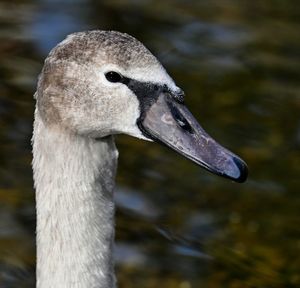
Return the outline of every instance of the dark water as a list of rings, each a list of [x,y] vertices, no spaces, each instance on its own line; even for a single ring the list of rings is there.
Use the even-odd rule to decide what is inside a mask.
[[[133,35],[146,44],[159,58],[180,87],[186,91],[188,105],[205,129],[220,142],[244,158],[250,167],[250,179],[244,184],[236,184],[208,173],[164,147],[123,136],[117,138],[120,154],[116,199],[118,208],[117,215],[116,248],[117,274],[120,287],[170,287],[174,288],[255,287],[300,287],[300,199],[299,195],[300,179],[300,36],[300,1],[287,0],[223,1],[150,1],[91,1],[85,0],[67,1],[2,1],[0,8],[0,287],[34,287],[35,244],[34,239],[35,215],[32,183],[30,142],[34,103],[32,96],[35,90],[36,80],[44,59],[50,49],[68,33],[88,29],[116,29]]]

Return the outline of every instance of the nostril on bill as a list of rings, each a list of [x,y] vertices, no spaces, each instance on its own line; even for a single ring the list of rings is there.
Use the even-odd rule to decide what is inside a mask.
[[[170,106],[171,113],[174,119],[179,126],[184,130],[191,134],[193,134],[193,129],[189,123],[181,113],[175,106],[170,103],[169,108]]]

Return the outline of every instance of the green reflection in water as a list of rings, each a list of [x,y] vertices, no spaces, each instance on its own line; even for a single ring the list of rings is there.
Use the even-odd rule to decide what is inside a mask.
[[[242,156],[250,166],[250,177],[246,184],[238,185],[209,174],[174,153],[156,144],[143,142],[124,136],[117,137],[120,156],[118,179],[117,246],[117,270],[120,287],[300,287],[300,239],[299,222],[300,128],[299,111],[300,105],[299,28],[300,10],[298,1],[252,1],[238,3],[234,1],[82,1],[74,3],[67,1],[2,1],[0,5],[0,142],[0,287],[32,287],[34,282],[35,245],[34,240],[35,213],[32,183],[30,143],[35,83],[48,47],[54,46],[51,41],[60,41],[67,32],[89,28],[117,29],[134,35],[148,46],[162,61],[179,86],[186,91],[188,105],[208,132],[220,142]]]

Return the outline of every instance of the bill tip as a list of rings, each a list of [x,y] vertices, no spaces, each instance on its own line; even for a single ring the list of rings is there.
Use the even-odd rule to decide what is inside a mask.
[[[233,176],[233,180],[239,183],[241,183],[245,182],[248,176],[248,169],[246,163],[242,160],[236,157],[234,157],[233,160],[238,169],[236,171],[236,175]]]

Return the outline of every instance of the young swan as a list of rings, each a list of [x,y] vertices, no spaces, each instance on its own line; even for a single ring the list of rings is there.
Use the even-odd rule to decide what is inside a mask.
[[[33,166],[36,195],[37,223],[37,288],[63,287],[86,288],[111,288],[116,286],[113,266],[112,251],[114,236],[114,209],[113,192],[118,153],[112,135],[124,133],[146,140],[156,140],[172,148],[179,153],[211,171],[242,183],[247,177],[247,168],[242,160],[218,144],[204,131],[184,105],[184,95],[154,56],[136,39],[126,34],[112,31],[90,31],[70,35],[50,52],[38,81],[33,139]]]

